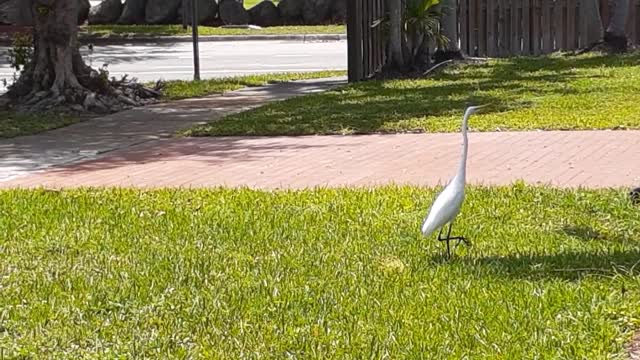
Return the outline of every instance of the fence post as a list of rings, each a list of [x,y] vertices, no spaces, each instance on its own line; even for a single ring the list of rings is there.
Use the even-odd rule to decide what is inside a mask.
[[[553,39],[553,34],[551,30],[552,26],[552,15],[553,3],[548,1],[544,1],[540,2],[543,4],[542,15],[542,23],[543,45],[543,53],[546,54],[553,52],[554,48]]]
[[[349,82],[356,82],[363,79],[362,73],[363,67],[362,34],[362,0],[351,0],[347,2],[347,27],[348,49],[348,78]]]
[[[361,6],[360,12],[362,15],[361,19],[360,24],[362,30],[363,58],[363,79],[368,77],[370,73],[372,56],[371,55],[371,28],[369,23],[371,6],[373,1],[369,0],[362,0],[361,2],[362,8]]]
[[[542,36],[541,27],[541,17],[542,13],[541,9],[540,0],[533,0],[532,3],[531,15],[532,19],[532,33],[531,37],[532,53],[534,55],[540,55],[541,51],[541,40]]]
[[[472,55],[474,54],[470,54],[469,39],[469,25],[468,0],[460,0],[458,16],[460,24],[460,50],[465,54]]]
[[[524,0],[522,7],[522,36],[522,49],[521,53],[526,56],[532,55],[531,46],[531,33],[532,29],[531,16],[533,4],[533,1],[529,0]]]

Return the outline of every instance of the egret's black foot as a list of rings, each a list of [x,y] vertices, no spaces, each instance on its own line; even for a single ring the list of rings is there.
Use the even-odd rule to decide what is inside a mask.
[[[446,243],[446,253],[445,257],[447,260],[450,259],[451,255],[451,248],[450,244],[451,240],[457,240],[455,247],[456,247],[462,243],[463,243],[468,246],[471,246],[471,243],[463,236],[451,237],[451,231],[452,225],[450,222],[446,237],[442,237],[442,232],[443,234],[444,227],[440,229],[440,232],[438,236],[438,240],[441,242],[445,241]]]
[[[457,240],[456,246],[460,245],[461,243],[467,246],[472,246],[470,240],[466,239],[466,238],[462,236],[457,238],[458,242]]]
[[[461,244],[463,244],[467,246],[471,246],[471,242],[463,236],[458,236],[460,237],[440,238],[439,236],[438,240],[441,242],[446,242],[446,249],[445,258],[450,260],[451,256],[451,247],[450,243],[453,239],[457,241],[454,246],[454,249]]]

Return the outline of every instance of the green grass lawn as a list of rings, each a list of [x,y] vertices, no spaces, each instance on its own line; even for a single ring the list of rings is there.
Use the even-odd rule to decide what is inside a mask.
[[[459,131],[460,119],[465,107],[470,104],[493,104],[492,109],[473,117],[470,122],[470,128],[476,131],[555,129],[599,129],[640,128],[640,53],[621,56],[588,55],[576,57],[558,56],[496,60],[480,65],[462,65],[449,68],[431,78],[407,80],[372,81],[352,85],[326,93],[307,96],[276,103],[194,128],[188,134],[197,136],[218,135],[276,135],[421,132],[442,132]]]
[[[345,71],[319,71],[321,72],[268,74],[214,79],[198,81],[167,81],[164,93],[164,98],[168,100],[172,100],[218,94],[239,89],[244,87],[261,86],[274,83],[308,79],[331,77],[346,75]]]
[[[535,359],[603,359],[623,354],[625,344],[640,325],[640,284],[637,265],[640,259],[640,217],[623,190],[568,191],[518,185],[510,188],[471,188],[456,230],[474,241],[471,248],[461,248],[450,262],[442,261],[442,246],[433,238],[421,239],[419,225],[434,195],[434,190],[415,188],[341,189],[292,192],[263,192],[225,189],[140,191],[136,190],[0,191],[0,291],[0,348],[5,358],[281,358],[346,359],[366,358]]]
[[[267,27],[259,30],[249,29],[241,29],[199,26],[198,28],[200,36],[215,35],[241,35],[256,34],[260,35],[299,34],[346,34],[346,27],[342,25],[322,25],[320,26],[289,26]],[[180,25],[92,25],[80,28],[80,34],[119,35],[129,34],[144,35],[191,35],[191,28],[185,29]]]
[[[22,114],[9,111],[0,111],[0,138],[9,138],[18,136],[34,134],[61,127],[67,126],[81,120],[77,117],[55,114]]]

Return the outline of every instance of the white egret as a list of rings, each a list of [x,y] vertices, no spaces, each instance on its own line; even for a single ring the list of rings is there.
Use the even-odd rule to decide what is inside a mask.
[[[466,109],[462,122],[462,128],[463,144],[462,155],[456,175],[436,198],[427,216],[424,221],[421,229],[424,236],[429,236],[439,228],[438,241],[446,241],[447,247],[447,258],[450,258],[450,240],[458,240],[456,246],[463,242],[468,245],[467,240],[462,236],[451,237],[452,224],[459,213],[465,197],[466,169],[466,165],[468,148],[467,127],[468,118],[479,109],[487,105],[481,106],[473,106]],[[446,224],[449,224],[446,238],[441,236]]]

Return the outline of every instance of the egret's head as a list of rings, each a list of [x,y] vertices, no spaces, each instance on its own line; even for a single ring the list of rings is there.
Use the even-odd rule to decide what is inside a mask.
[[[485,108],[489,106],[489,104],[484,104],[486,105],[475,106],[471,106],[466,109],[465,116],[467,116],[467,117],[479,111],[480,110]]]
[[[480,110],[489,106],[488,104],[484,104],[486,105],[475,106],[471,106],[467,108],[463,117],[462,125],[463,129],[467,130],[469,129],[468,124],[468,120],[471,115],[479,111]]]

